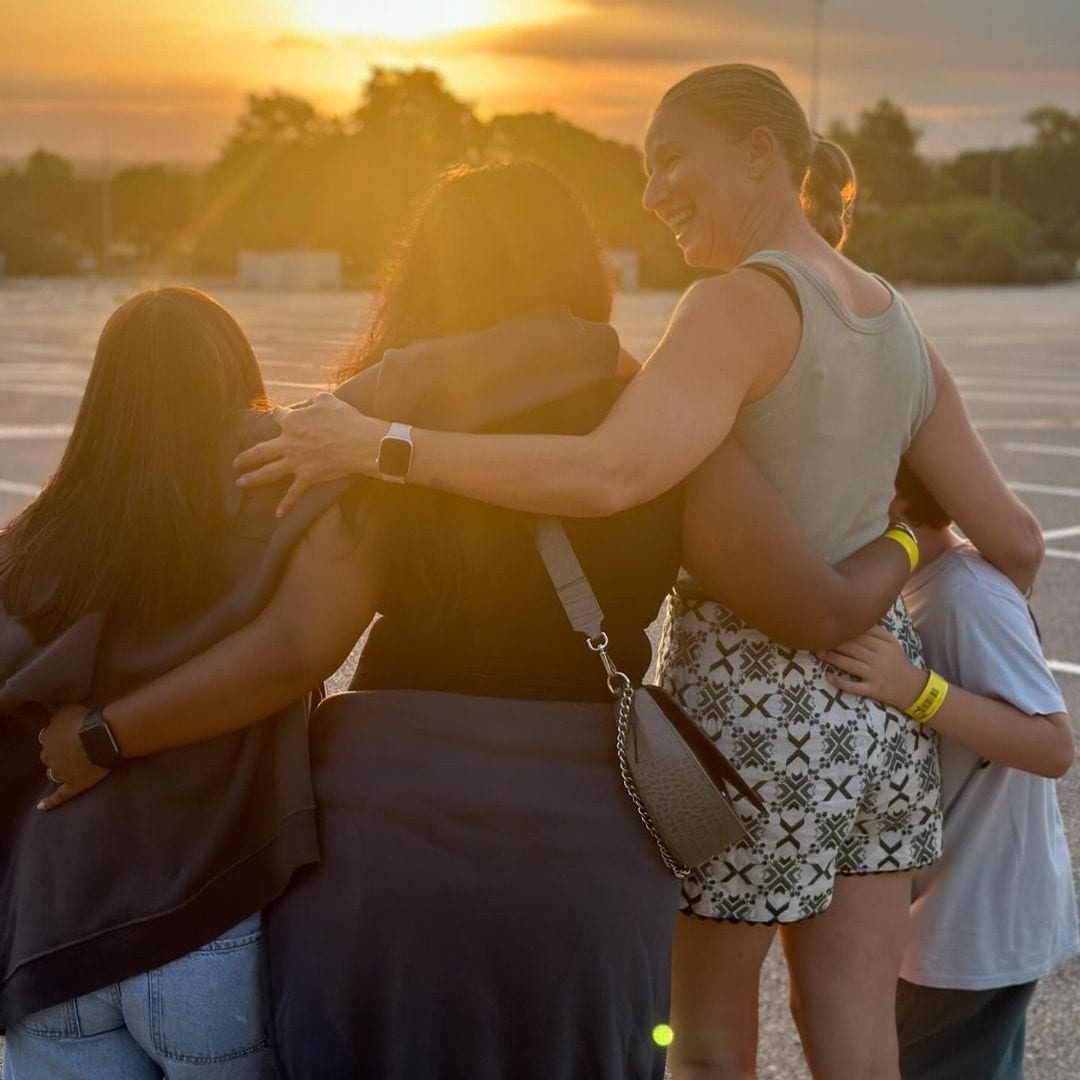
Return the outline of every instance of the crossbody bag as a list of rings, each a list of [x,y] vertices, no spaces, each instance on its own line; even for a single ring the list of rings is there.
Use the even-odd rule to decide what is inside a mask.
[[[628,675],[620,671],[609,653],[609,639],[603,629],[604,614],[560,520],[548,517],[534,520],[535,543],[572,627],[585,636],[588,648],[597,655],[606,672],[608,689],[616,700],[615,742],[620,776],[629,797],[669,871],[681,879],[747,834],[747,823],[764,811],[764,804],[717,747],[661,688],[651,685],[634,686]],[[735,810],[732,789],[750,805],[741,812]]]

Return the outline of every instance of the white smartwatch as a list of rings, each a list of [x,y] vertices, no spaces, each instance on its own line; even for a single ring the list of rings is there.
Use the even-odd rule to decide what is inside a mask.
[[[377,460],[377,467],[383,481],[405,484],[411,466],[413,453],[412,426],[396,422],[391,424],[386,434],[380,442]]]

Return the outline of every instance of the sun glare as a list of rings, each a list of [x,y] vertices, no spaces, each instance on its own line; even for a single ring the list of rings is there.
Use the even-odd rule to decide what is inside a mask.
[[[416,39],[486,26],[497,20],[495,0],[456,0],[452,3],[441,0],[327,0],[306,0],[300,8],[308,30],[330,34],[366,34],[403,39]]]

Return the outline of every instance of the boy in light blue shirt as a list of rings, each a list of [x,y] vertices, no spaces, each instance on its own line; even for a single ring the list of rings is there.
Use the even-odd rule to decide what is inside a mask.
[[[898,986],[897,1013],[903,1080],[1017,1080],[1022,1078],[1025,1017],[1037,980],[1080,952],[1080,935],[1070,859],[1053,781],[1068,770],[1073,756],[1072,732],[1062,696],[1044,659],[1032,617],[1018,589],[951,530],[947,515],[913,474],[902,465],[893,512],[914,525],[922,561],[903,594],[922,641],[926,664],[950,685],[928,723],[939,732],[944,820],[942,859],[914,878],[911,935]],[[890,634],[878,627],[825,657],[840,672],[831,679],[838,688],[908,710],[928,686],[928,672],[913,667]]]

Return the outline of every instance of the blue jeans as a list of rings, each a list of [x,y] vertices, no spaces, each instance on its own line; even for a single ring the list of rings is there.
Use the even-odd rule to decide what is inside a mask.
[[[260,915],[254,915],[206,946],[164,966],[26,1017],[8,1029],[3,1080],[277,1080],[276,1057],[271,1043]]]
[[[900,979],[897,992],[897,1021],[900,1052],[900,1069],[903,1080],[1023,1080],[1026,1013],[1036,986],[1036,982],[986,990],[970,991],[921,987]]]

